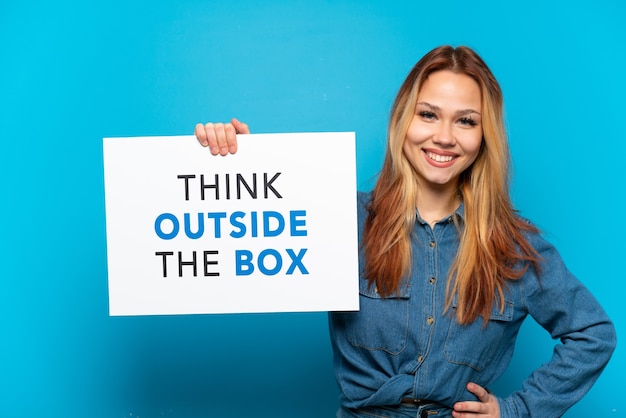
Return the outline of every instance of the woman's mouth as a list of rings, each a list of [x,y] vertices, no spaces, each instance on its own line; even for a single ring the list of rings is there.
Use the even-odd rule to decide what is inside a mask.
[[[455,156],[449,155],[442,155],[438,154],[428,151],[425,152],[428,158],[434,161],[441,163],[449,162],[453,160]]]

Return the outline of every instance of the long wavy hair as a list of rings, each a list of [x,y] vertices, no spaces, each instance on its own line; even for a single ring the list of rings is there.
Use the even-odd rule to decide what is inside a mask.
[[[479,154],[474,162],[459,178],[458,191],[464,203],[464,224],[460,228],[460,245],[448,277],[445,310],[449,310],[456,295],[456,320],[463,324],[471,323],[480,316],[487,320],[496,301],[500,309],[504,309],[504,289],[507,281],[520,278],[530,266],[538,270],[539,256],[525,237],[524,231],[535,231],[534,227],[518,217],[510,201],[509,188],[509,175],[510,157],[503,119],[503,100],[500,86],[483,60],[469,47],[441,46],[427,53],[412,69],[399,90],[391,111],[385,160],[369,205],[362,244],[365,255],[364,273],[371,286],[375,285],[383,298],[395,294],[411,274],[411,235],[415,224],[418,181],[415,171],[403,152],[403,146],[408,129],[416,110],[418,95],[421,87],[430,74],[443,70],[467,75],[477,82],[481,92],[483,137]]]

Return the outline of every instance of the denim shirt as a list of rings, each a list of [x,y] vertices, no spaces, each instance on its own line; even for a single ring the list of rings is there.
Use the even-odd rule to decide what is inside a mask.
[[[505,290],[505,306],[502,312],[496,302],[486,327],[482,316],[469,325],[461,325],[454,320],[455,307],[444,313],[447,276],[459,245],[459,229],[463,224],[463,205],[455,211],[456,225],[451,216],[436,223],[433,228],[417,215],[412,242],[412,262],[411,277],[398,295],[384,298],[362,276],[359,280],[360,294],[360,310],[355,312],[330,312],[329,318],[336,376],[341,392],[342,407],[353,408],[399,404],[402,398],[428,399],[452,408],[454,402],[478,399],[465,389],[467,382],[474,382],[487,388],[505,371],[511,359],[517,334],[524,319],[530,315],[560,343],[556,344],[551,361],[537,369],[523,384],[519,390],[504,398],[498,398],[501,417],[559,417],[588,391],[607,363],[615,347],[616,339],[614,327],[604,310],[590,293],[568,270],[554,247],[535,233],[527,234],[530,243],[542,257],[540,276],[530,267],[521,279],[508,281]],[[358,193],[359,235],[363,231],[370,194]]]

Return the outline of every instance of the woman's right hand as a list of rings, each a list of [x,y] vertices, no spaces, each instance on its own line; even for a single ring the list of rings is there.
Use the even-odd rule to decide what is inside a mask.
[[[229,153],[234,154],[237,150],[237,134],[250,134],[249,126],[233,117],[230,123],[217,123],[197,124],[194,133],[199,142],[204,146],[209,147],[211,154],[224,156]]]

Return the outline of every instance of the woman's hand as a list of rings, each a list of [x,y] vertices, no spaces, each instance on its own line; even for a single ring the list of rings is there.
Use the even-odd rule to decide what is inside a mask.
[[[482,387],[474,383],[467,383],[467,390],[477,396],[479,400],[478,402],[467,401],[455,403],[452,416],[456,418],[500,418],[498,399],[495,396]]]
[[[204,146],[208,146],[210,150],[211,154],[224,156],[229,153],[234,154],[237,150],[237,134],[250,134],[248,125],[234,118],[228,123],[217,123],[197,124],[194,133],[199,142]]]

